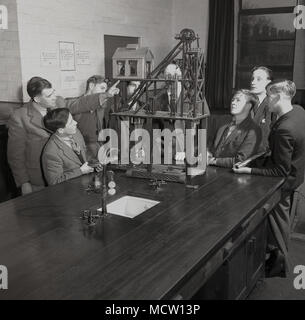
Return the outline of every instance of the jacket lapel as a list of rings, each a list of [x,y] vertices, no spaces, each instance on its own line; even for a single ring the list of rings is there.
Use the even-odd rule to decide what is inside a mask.
[[[72,161],[76,163],[80,166],[82,166],[82,164],[80,160],[73,150],[56,136],[57,135],[53,135],[52,138],[58,147],[60,149],[61,149],[65,156],[71,160]]]
[[[39,129],[41,129],[45,132],[45,136],[49,138],[50,134],[46,128],[44,126],[43,122],[43,118],[41,114],[39,112],[34,106],[33,103],[30,103],[27,108],[28,110],[28,114],[30,123],[35,127]]]
[[[230,124],[227,124],[220,128],[218,132],[215,140],[215,144],[214,145],[215,149],[218,149],[219,145],[223,139],[223,135],[225,131],[229,125]]]
[[[76,142],[80,147],[82,157],[85,162],[87,161],[86,148],[86,146],[85,146],[83,138],[80,131],[78,129],[76,133],[73,137]]]
[[[265,98],[260,105],[259,104],[255,110],[255,113],[254,118],[256,121],[263,118],[263,114],[264,114],[267,102],[267,98]]]
[[[228,138],[227,137],[226,144],[231,142],[235,140],[241,133],[245,131],[244,128],[246,128],[250,127],[249,121],[250,123],[251,119],[251,116],[248,116],[243,122],[236,126],[236,127],[229,137]]]
[[[105,115],[105,110],[104,108],[100,108],[96,110],[96,114],[98,125],[98,131],[100,132],[103,128],[103,122]]]
[[[236,127],[230,135],[225,141],[225,144],[229,144],[230,142],[234,141],[236,137],[240,134],[240,126],[236,126]]]

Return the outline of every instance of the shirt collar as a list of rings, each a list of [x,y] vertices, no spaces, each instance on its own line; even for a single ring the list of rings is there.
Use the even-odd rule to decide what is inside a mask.
[[[74,140],[73,137],[74,136],[65,136],[67,137],[60,136],[60,135],[56,133],[56,136],[61,140],[65,142],[70,142]]]

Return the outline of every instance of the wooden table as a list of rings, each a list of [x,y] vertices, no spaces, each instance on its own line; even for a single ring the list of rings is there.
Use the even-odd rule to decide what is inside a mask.
[[[159,205],[133,219],[112,215],[107,216],[91,229],[80,218],[82,210],[99,207],[100,196],[96,194],[87,194],[85,190],[91,177],[85,176],[44,190],[40,192],[15,199],[0,205],[0,265],[5,265],[8,269],[8,291],[0,290],[0,299],[174,299],[190,299],[216,271],[221,269],[228,261],[234,261],[234,252],[240,252],[240,248],[247,247],[255,229],[266,231],[261,226],[271,208],[278,200],[283,179],[236,175],[225,169],[209,168],[202,185],[199,190],[190,190],[179,184],[166,184],[160,192],[156,192],[146,180],[131,179],[119,174],[115,177],[118,187],[116,195],[107,200],[111,202],[126,194],[140,196],[161,201]],[[263,250],[256,248],[254,255],[263,257]],[[244,259],[251,260],[247,248]],[[244,292],[233,298],[244,297]],[[239,271],[249,273],[249,269]],[[226,279],[226,284],[232,280]]]

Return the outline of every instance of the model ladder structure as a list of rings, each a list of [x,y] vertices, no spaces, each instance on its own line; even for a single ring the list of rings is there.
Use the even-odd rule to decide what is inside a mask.
[[[128,175],[136,177],[171,181],[192,184],[190,182],[194,177],[201,176],[205,173],[206,167],[206,135],[208,114],[204,114],[204,105],[206,105],[205,94],[205,71],[204,56],[202,51],[199,46],[199,37],[191,29],[184,29],[175,38],[179,42],[161,62],[147,77],[147,79],[133,79],[140,82],[140,84],[132,96],[128,98],[126,96],[122,98],[123,103],[120,106],[116,105],[116,112],[112,115],[120,119],[134,121],[134,119],[141,119],[146,122],[146,127],[149,130],[151,139],[151,148],[153,143],[153,123],[154,119],[161,119],[172,122],[179,121],[183,121],[185,129],[194,129],[196,133],[194,138],[198,140],[198,133],[201,132],[201,146],[204,151],[201,155],[201,170],[193,171],[189,169],[195,165],[189,165],[186,160],[183,164],[175,165],[155,165],[151,163],[144,166],[134,167],[128,170]],[[170,112],[160,112],[156,104],[158,100],[160,88],[163,83],[163,88],[167,86],[171,92],[169,104],[170,108]],[[182,71],[182,77],[176,77],[166,78],[162,75],[169,64],[176,63]],[[179,81],[181,84],[181,92],[179,101],[175,98]],[[197,105],[202,106],[201,110],[198,110]],[[123,82],[128,80],[117,78]],[[202,132],[205,134],[202,139]]]

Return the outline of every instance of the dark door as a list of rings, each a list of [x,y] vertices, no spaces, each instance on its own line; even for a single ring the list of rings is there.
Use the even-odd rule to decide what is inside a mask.
[[[137,37],[114,36],[112,36],[114,35],[105,35],[104,37],[105,57],[105,77],[108,78],[112,79],[112,59],[113,55],[118,47],[126,47],[128,43],[129,44],[138,44],[139,42],[139,38]]]
[[[5,125],[0,125],[0,203],[4,201],[6,201],[12,198],[17,196],[17,189],[10,169],[7,160],[7,147],[8,133],[7,129]]]

